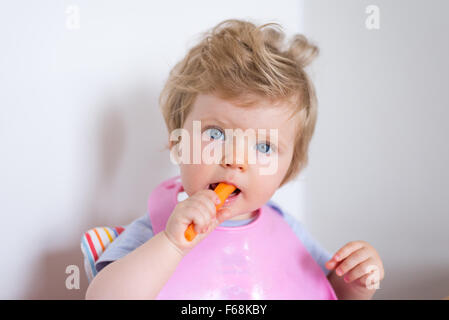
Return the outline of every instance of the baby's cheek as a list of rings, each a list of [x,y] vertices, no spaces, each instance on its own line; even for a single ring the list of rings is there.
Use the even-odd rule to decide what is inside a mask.
[[[248,193],[247,195],[250,202],[257,207],[259,207],[266,203],[272,196],[274,192],[273,191],[272,193],[270,188],[265,188],[263,184],[261,184],[261,185],[250,188]]]
[[[181,174],[184,190],[189,196],[194,194],[199,191],[204,187],[207,182],[203,177],[207,177],[207,175],[201,167],[203,165],[181,164],[180,167]]]

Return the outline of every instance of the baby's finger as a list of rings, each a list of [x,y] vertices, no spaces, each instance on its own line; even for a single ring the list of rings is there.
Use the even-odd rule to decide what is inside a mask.
[[[202,233],[203,228],[207,225],[207,221],[209,220],[209,215],[203,208],[203,207],[194,202],[193,204],[189,204],[185,207],[188,212],[186,216],[187,221],[189,224],[193,221],[194,225],[194,229],[196,233]]]
[[[355,251],[360,249],[364,246],[362,242],[360,241],[353,241],[348,243],[338,250],[334,255],[333,259],[338,262],[343,260],[349,256],[349,255]]]
[[[212,212],[216,209],[211,206],[206,202],[210,202],[209,200],[204,198],[205,197],[196,197],[191,199],[190,198],[191,203],[197,207],[199,211],[200,212],[204,214],[206,218],[210,219],[214,214]]]
[[[216,203],[214,203],[214,200],[219,198],[215,194],[215,196],[208,194],[202,194],[197,197],[196,196],[195,200],[201,202],[208,211],[210,213],[211,217],[214,217],[216,213]]]
[[[212,225],[215,218],[212,218],[209,210],[201,210],[201,214],[205,215],[204,216],[205,222],[201,229],[201,233],[206,233],[211,225]]]
[[[218,218],[214,218],[211,222],[206,232],[207,233],[211,232],[212,231],[221,224],[221,222]]]
[[[344,282],[349,283],[354,281],[369,273],[373,270],[373,266],[375,266],[374,261],[372,258],[370,258],[366,260],[359,264],[347,273],[344,277]]]
[[[335,259],[331,259],[329,260],[325,263],[325,267],[329,270],[333,270],[338,264],[338,263]]]
[[[232,212],[227,208],[221,208],[217,213],[217,217],[212,219],[210,222],[208,227],[206,228],[205,233],[208,233],[212,231],[213,230],[224,221],[232,217]]]
[[[220,224],[224,221],[230,219],[232,216],[232,212],[229,208],[225,207],[222,207],[217,213],[217,218],[218,224]]]
[[[340,276],[344,275],[356,266],[366,260],[370,257],[369,252],[365,248],[361,248],[353,253],[338,265],[336,272],[337,275]]]
[[[222,202],[221,201],[217,193],[211,190],[204,190],[198,194],[202,194],[200,195],[205,196],[212,202],[216,205],[217,205]]]
[[[366,274],[355,281],[358,281],[360,285],[370,290],[376,290],[380,288],[380,283],[379,272],[374,271],[367,274]]]

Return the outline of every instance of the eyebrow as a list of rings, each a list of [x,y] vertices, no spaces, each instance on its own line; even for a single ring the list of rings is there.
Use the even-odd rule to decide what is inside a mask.
[[[226,125],[230,123],[224,122],[223,122],[220,120],[216,118],[203,118],[205,119],[200,119],[200,121],[214,121],[219,123],[223,125]],[[231,124],[233,124],[232,122]]]
[[[233,124],[235,127],[235,124],[226,122],[224,122],[216,118],[203,118],[205,119],[200,119],[200,121],[214,121],[224,126],[231,124]],[[284,150],[286,147],[286,145],[283,140],[281,136],[278,133],[278,142],[279,146],[281,146]],[[271,129],[264,129],[268,131]]]

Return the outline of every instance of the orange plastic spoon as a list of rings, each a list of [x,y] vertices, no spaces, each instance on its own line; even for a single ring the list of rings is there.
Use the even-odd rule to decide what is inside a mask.
[[[217,211],[221,208],[225,201],[229,196],[236,188],[235,186],[226,184],[227,183],[219,183],[217,187],[213,191],[217,194],[221,201],[220,204],[216,205],[216,211]],[[197,234],[195,230],[194,229],[194,225],[192,222],[188,227],[185,232],[185,237],[188,241],[192,241],[195,237]]]

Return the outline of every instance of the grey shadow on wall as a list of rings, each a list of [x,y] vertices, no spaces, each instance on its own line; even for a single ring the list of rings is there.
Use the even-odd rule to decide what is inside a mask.
[[[94,146],[92,164],[87,166],[94,175],[89,181],[85,193],[84,211],[79,214],[79,225],[68,226],[72,234],[79,235],[78,239],[69,246],[60,250],[47,252],[42,255],[40,264],[29,286],[29,291],[23,299],[84,299],[88,285],[80,244],[81,236],[92,227],[125,225],[143,214],[135,208],[145,208],[148,195],[156,185],[173,174],[175,166],[168,160],[169,152],[163,149],[167,141],[167,132],[158,104],[159,92],[147,82],[142,81],[124,92],[119,99],[107,97],[106,102],[101,104],[99,109],[104,111],[94,123],[92,140],[96,143],[86,141],[85,144]],[[66,289],[66,280],[69,275],[65,273],[68,265],[75,265],[79,267],[80,275],[80,289]],[[112,210],[114,204],[119,204],[121,210]],[[116,212],[111,216],[112,211]]]

